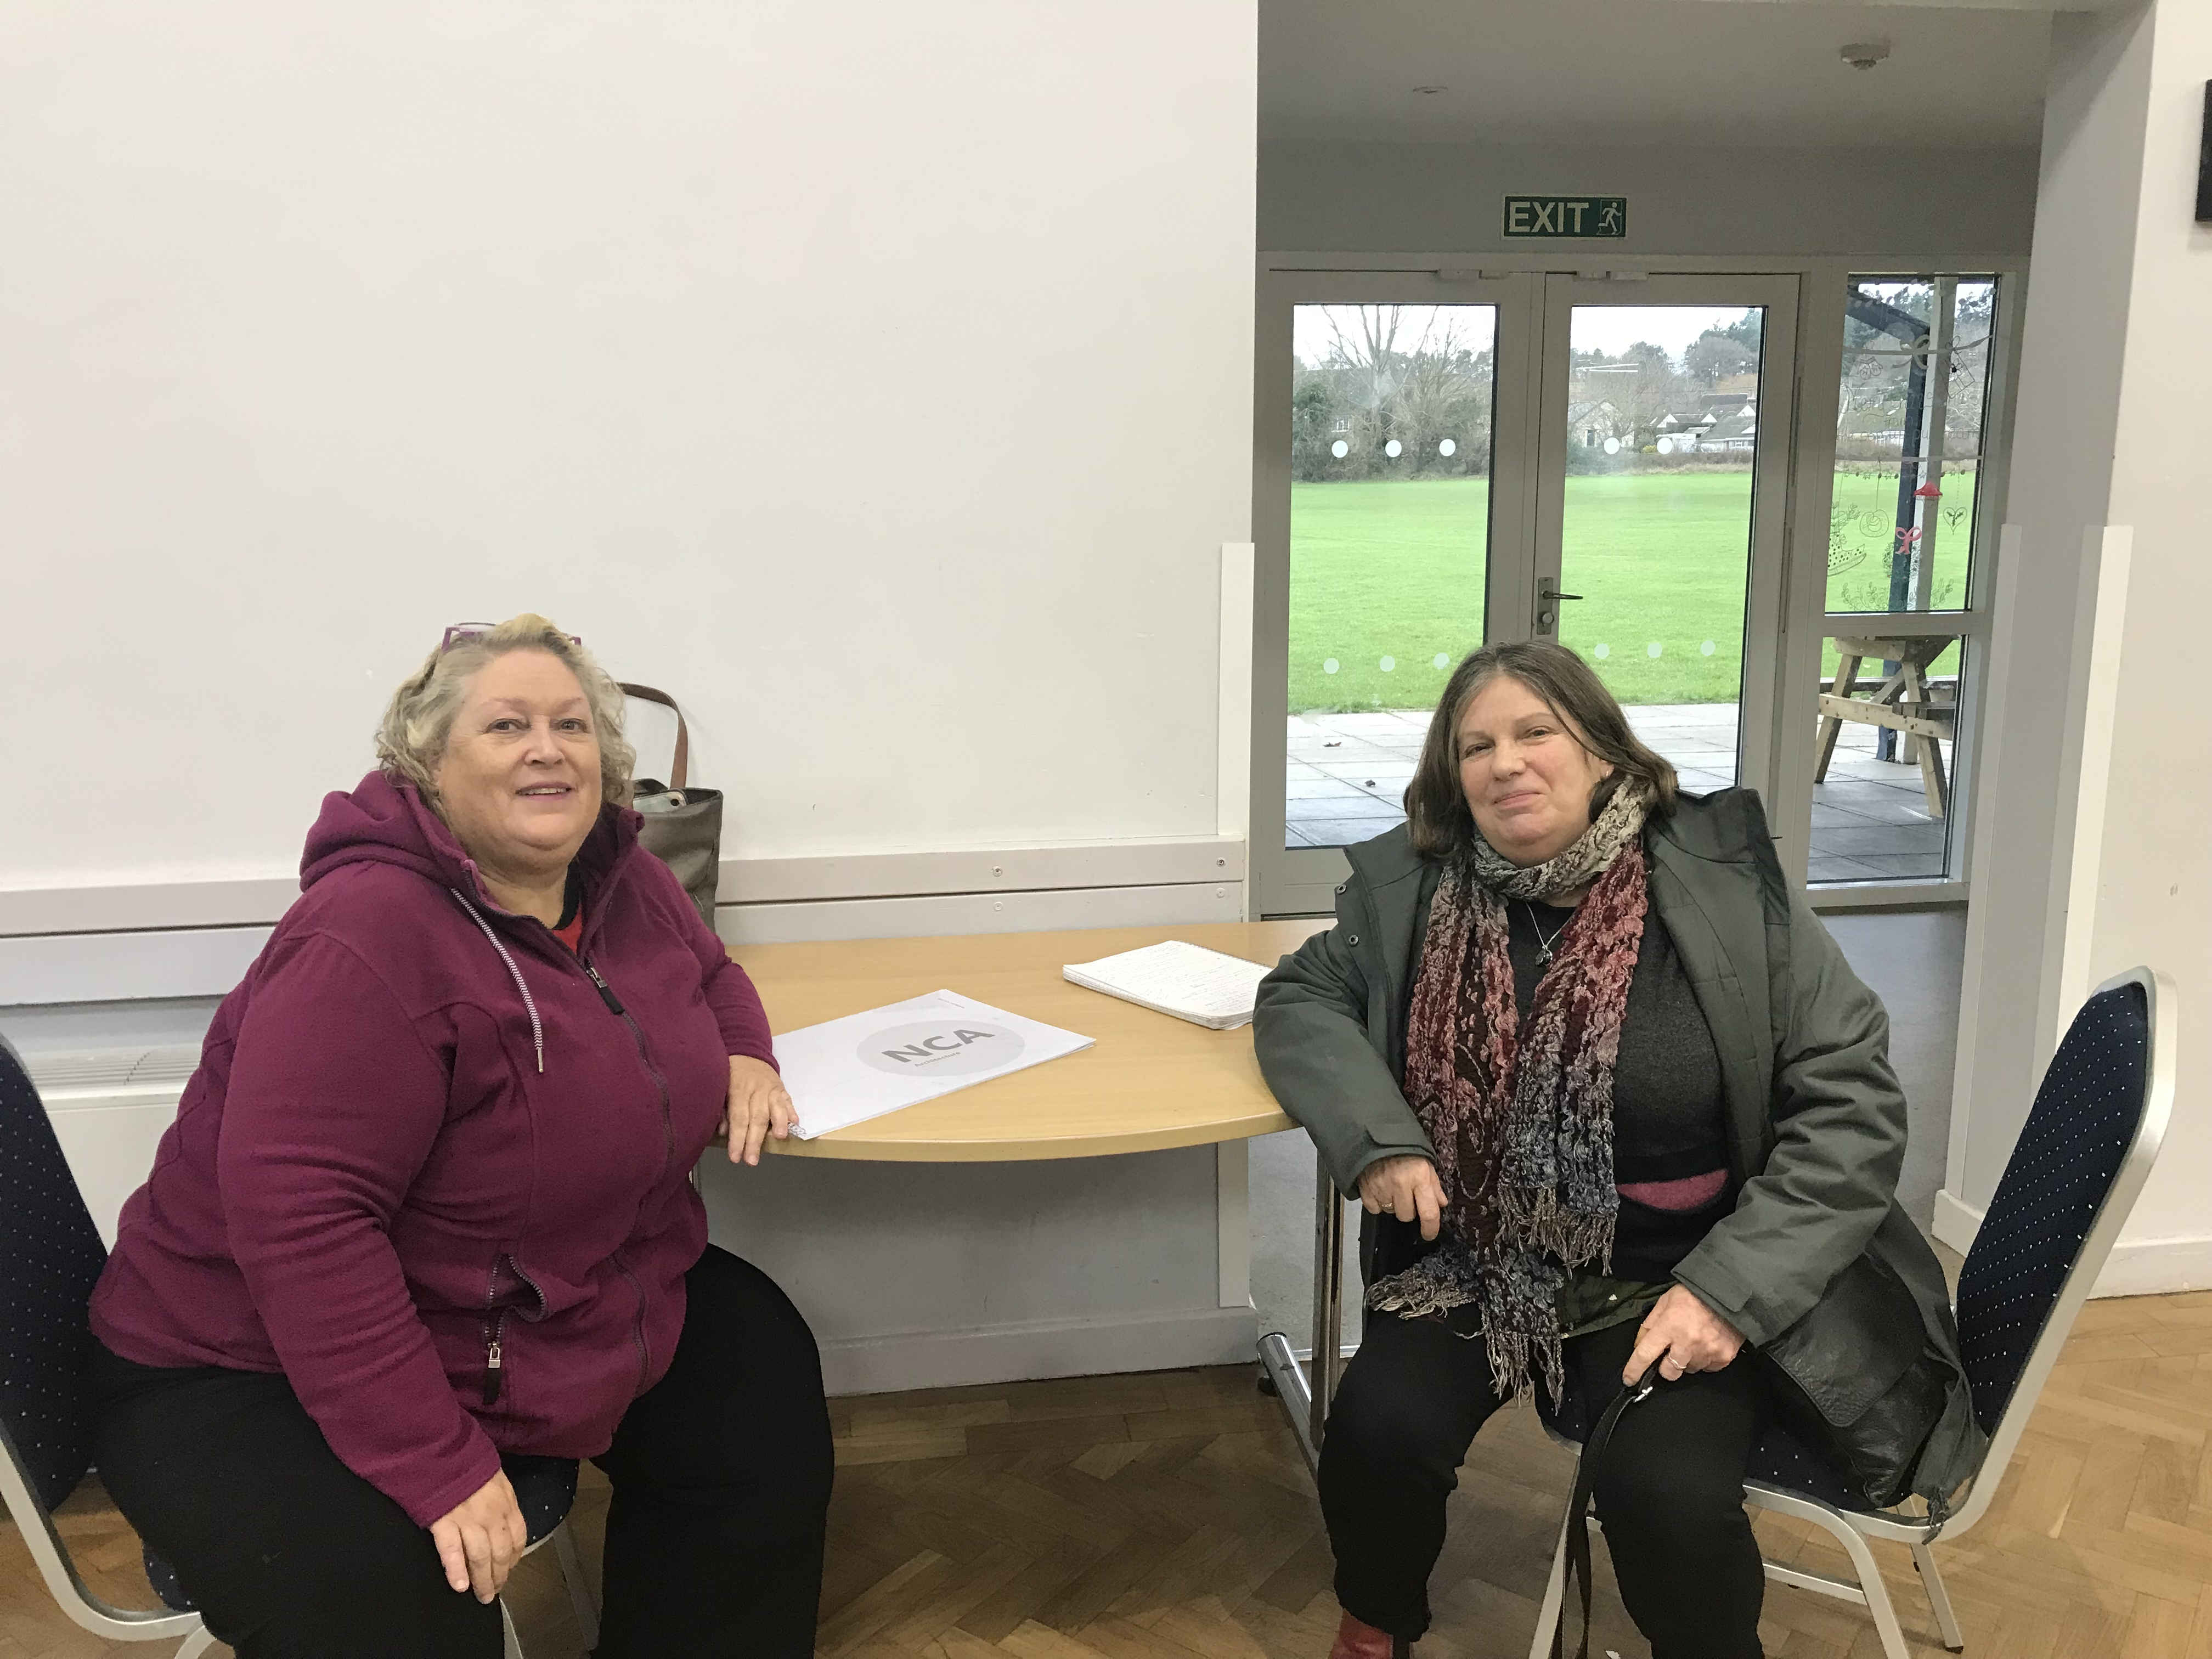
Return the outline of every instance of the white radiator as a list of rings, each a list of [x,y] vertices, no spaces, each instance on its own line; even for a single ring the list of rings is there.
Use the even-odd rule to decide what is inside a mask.
[[[118,1211],[150,1171],[160,1138],[173,1120],[179,1097],[200,1056],[197,1044],[152,1048],[25,1054],[25,1063],[45,1104],[69,1164],[104,1242],[112,1247]]]

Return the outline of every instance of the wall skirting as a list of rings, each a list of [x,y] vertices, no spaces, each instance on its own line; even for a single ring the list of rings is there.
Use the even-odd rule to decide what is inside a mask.
[[[2212,1287],[2212,1236],[2185,1236],[2162,1238],[2123,1239],[2114,1246],[2091,1293],[2098,1297],[2166,1294]],[[1932,1232],[1938,1240],[1963,1255],[1971,1250],[1985,1212],[1941,1189],[1936,1195]]]
[[[2212,1237],[2195,1236],[2123,1241],[2116,1245],[2092,1293],[2099,1297],[2166,1294],[2212,1287]]]
[[[795,941],[895,938],[1188,923],[1233,922],[1242,920],[1243,884],[1231,882],[1164,886],[1139,886],[718,906],[716,925],[723,939],[732,946]]]
[[[0,1006],[86,1003],[228,994],[270,938],[270,925],[137,932],[77,933],[0,938]]]
[[[731,944],[1236,921],[1243,917],[1245,842],[1233,836],[1199,837],[722,861],[717,927]],[[276,878],[0,890],[0,1006],[227,994],[266,941],[272,925],[298,895],[292,878]]]
[[[719,869],[719,902],[743,905],[824,900],[1243,881],[1246,846],[1243,837],[1215,835],[795,857],[725,858]],[[295,875],[275,872],[255,878],[0,887],[0,937],[248,927],[274,923],[299,894]]]
[[[1939,1189],[1935,1196],[1932,1230],[1935,1238],[1963,1255],[1970,1251],[1982,1220],[1984,1211],[1960,1200],[1948,1189]]]
[[[861,1395],[1052,1377],[1113,1374],[1243,1363],[1255,1359],[1258,1317],[1249,1304],[1242,1309],[1203,1309],[1038,1321],[957,1331],[925,1331],[825,1340],[821,1344],[825,1386],[831,1395]]]

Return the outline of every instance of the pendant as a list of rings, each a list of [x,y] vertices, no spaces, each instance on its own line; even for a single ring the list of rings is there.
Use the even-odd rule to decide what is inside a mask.
[[[1547,966],[1552,963],[1553,956],[1553,947],[1547,945],[1541,947],[1536,960],[1536,964],[1540,969]]]

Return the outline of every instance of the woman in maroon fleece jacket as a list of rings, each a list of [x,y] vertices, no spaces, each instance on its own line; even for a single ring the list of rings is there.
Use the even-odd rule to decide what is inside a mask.
[[[129,1202],[92,1308],[99,1467],[117,1502],[240,1659],[492,1659],[502,1648],[495,1596],[526,1537],[501,1457],[596,1458],[611,1479],[600,1658],[811,1655],[832,1458],[817,1352],[805,1322],[765,1274],[711,1245],[690,1169],[720,1127],[745,1164],[792,1122],[759,999],[666,867],[639,846],[618,690],[568,635],[530,615],[490,629],[457,629],[395,696],[378,740],[381,770],[326,800],[303,858],[301,896],[219,1013],[149,1182]]]

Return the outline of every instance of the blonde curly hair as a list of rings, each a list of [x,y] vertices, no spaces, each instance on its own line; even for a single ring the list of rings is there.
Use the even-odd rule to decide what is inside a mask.
[[[395,690],[375,736],[378,766],[392,779],[413,784],[428,804],[442,814],[434,780],[471,678],[493,659],[517,650],[542,650],[561,660],[574,673],[585,696],[599,748],[603,798],[621,807],[631,804],[635,750],[623,736],[624,693],[577,640],[540,615],[524,612],[483,632],[465,635],[431,652],[420,668]]]

